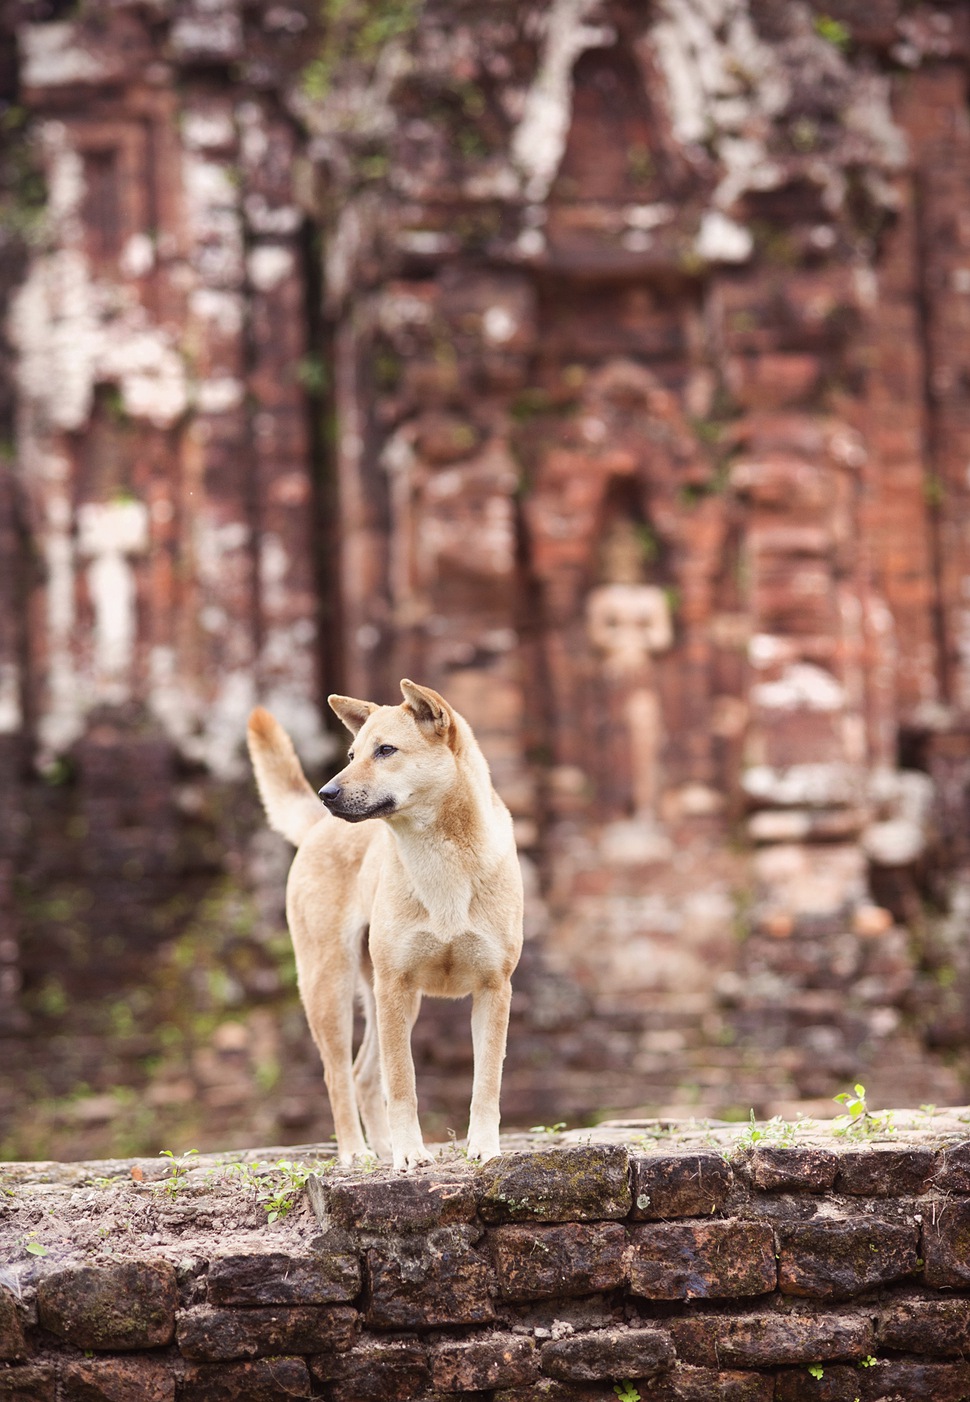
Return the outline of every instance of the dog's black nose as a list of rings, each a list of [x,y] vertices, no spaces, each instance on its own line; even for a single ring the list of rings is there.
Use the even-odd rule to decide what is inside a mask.
[[[333,781],[319,789],[318,795],[325,805],[330,806],[338,799],[342,791],[340,785]]]

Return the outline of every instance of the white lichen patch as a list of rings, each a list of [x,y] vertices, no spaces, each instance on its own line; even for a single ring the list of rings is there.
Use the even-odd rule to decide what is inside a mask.
[[[587,19],[597,0],[554,0],[543,17],[542,49],[537,74],[525,98],[523,114],[512,136],[510,155],[523,176],[526,198],[536,201],[544,201],[558,170],[566,145],[572,114],[572,74],[577,58],[588,49],[615,43],[615,31],[608,26],[587,24]]]
[[[695,244],[695,253],[707,262],[738,263],[746,261],[752,254],[755,241],[750,231],[718,210],[709,210],[703,215]]]
[[[832,674],[819,666],[807,663],[793,663],[787,667],[778,679],[759,683],[752,687],[751,698],[754,703],[768,709],[791,710],[838,711],[846,705],[845,690]]]
[[[127,500],[114,502],[82,504],[78,511],[78,553],[89,561],[85,570],[88,593],[94,610],[92,700],[116,704],[128,699],[131,692],[131,672],[137,637],[137,582],[129,557],[145,551],[148,541],[148,512],[142,501]]]
[[[905,159],[905,140],[891,116],[888,78],[858,73],[838,48],[817,32],[807,5],[783,6],[787,35],[768,44],[761,38],[751,16],[749,0],[661,0],[650,33],[651,49],[666,83],[670,118],[675,137],[689,150],[704,147],[715,154],[723,172],[712,197],[715,208],[728,211],[746,191],[776,188],[786,177],[786,164],[772,155],[772,139],[800,87],[809,82],[838,94],[842,139],[835,148],[806,160],[806,171],[825,191],[833,214],[841,207],[845,186],[842,169],[846,164],[871,166],[875,172],[898,169]],[[804,138],[814,140],[814,128]]]
[[[0,734],[11,734],[19,731],[23,723],[23,715],[21,701],[21,671],[15,662],[5,659],[0,665]]]
[[[41,144],[51,191],[47,219],[52,251],[36,255],[13,301],[10,324],[17,355],[17,375],[20,390],[37,431],[78,431],[91,416],[96,385],[117,384],[126,412],[160,427],[169,427],[187,408],[186,366],[169,333],[152,324],[131,287],[94,277],[84,250],[79,212],[85,191],[82,164],[61,123],[45,123]]]
[[[257,290],[264,293],[272,291],[293,274],[295,266],[294,255],[290,248],[278,245],[262,245],[252,250],[247,259],[247,270],[250,281]]]
[[[17,31],[21,65],[20,77],[25,87],[54,87],[70,84],[89,84],[101,81],[109,74],[105,64],[81,42],[78,27],[70,21],[57,21],[41,24],[25,24]]]

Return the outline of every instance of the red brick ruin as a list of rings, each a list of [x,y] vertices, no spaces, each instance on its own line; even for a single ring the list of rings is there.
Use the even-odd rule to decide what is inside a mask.
[[[169,1135],[199,1146],[320,1139],[329,1132],[318,1066],[293,991],[280,910],[287,851],[264,831],[242,749],[245,715],[259,699],[289,727],[311,779],[330,777],[341,745],[322,700],[332,690],[390,702],[407,674],[442,690],[474,725],[517,822],[531,899],[506,1080],[505,1121],[587,1120],[599,1111],[733,1115],[816,1106],[859,1078],[876,1104],[962,1103],[970,1074],[970,805],[970,4],[844,0],[381,1],[322,10],[315,0],[114,0],[112,4],[8,1],[0,263],[8,315],[0,352],[0,753],[5,798],[0,813],[0,1152],[23,1156],[147,1151]],[[459,1122],[471,1061],[463,1009],[428,1005],[415,1032],[423,1106],[440,1133]]]

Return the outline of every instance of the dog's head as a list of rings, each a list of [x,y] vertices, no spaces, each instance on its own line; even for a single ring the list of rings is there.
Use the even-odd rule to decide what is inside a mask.
[[[319,796],[332,814],[350,822],[435,808],[455,779],[460,719],[444,699],[435,691],[402,679],[403,704],[396,706],[380,706],[373,703],[337,695],[328,697],[331,708],[355,738],[345,768],[319,790]]]

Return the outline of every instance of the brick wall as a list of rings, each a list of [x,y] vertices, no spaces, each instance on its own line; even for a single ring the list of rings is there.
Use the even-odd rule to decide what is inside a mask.
[[[826,1127],[632,1123],[553,1143],[510,1141],[505,1156],[477,1169],[446,1150],[438,1164],[410,1176],[320,1167],[287,1215],[272,1222],[254,1197],[253,1181],[214,1157],[185,1166],[176,1185],[155,1162],[6,1166],[0,1238],[0,1399],[265,1400],[303,1395],[352,1402],[458,1397],[508,1402],[537,1398],[609,1401],[619,1383],[664,1402],[843,1402],[959,1402],[970,1397],[970,1306],[966,1243],[970,1222],[970,1111],[901,1116],[892,1137],[867,1121],[839,1137]],[[327,1146],[301,1153],[309,1166]]]

